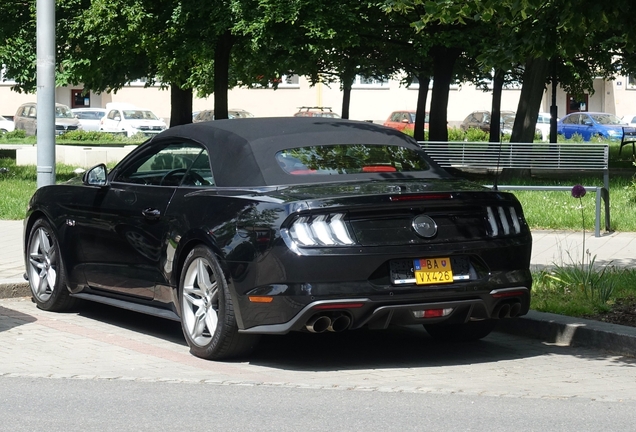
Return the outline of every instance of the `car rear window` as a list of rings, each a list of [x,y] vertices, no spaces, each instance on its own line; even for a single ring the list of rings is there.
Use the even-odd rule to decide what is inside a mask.
[[[92,111],[79,111],[74,113],[75,116],[80,119],[85,120],[101,120],[102,116],[103,118],[105,114],[105,112]]]
[[[286,173],[293,175],[330,175],[392,172],[405,172],[426,171],[430,169],[429,165],[419,152],[405,147],[398,146],[357,144],[355,145],[331,145],[304,147],[282,150],[275,155],[277,162]]]

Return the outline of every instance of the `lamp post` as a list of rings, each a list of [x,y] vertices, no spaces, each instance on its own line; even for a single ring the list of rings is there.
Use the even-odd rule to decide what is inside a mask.
[[[37,188],[55,183],[55,45],[55,0],[37,0],[36,7],[37,60],[37,146]]]

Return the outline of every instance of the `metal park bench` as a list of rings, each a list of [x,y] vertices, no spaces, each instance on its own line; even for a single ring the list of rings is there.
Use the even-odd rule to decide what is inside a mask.
[[[557,171],[597,171],[603,174],[603,186],[584,186],[588,192],[596,193],[595,236],[600,238],[601,214],[601,207],[604,202],[604,212],[605,230],[610,232],[609,181],[609,146],[605,144],[578,143],[574,144],[552,143],[507,143],[471,142],[418,142],[424,151],[442,167],[464,170],[497,170],[505,168]],[[496,187],[501,190],[571,191],[572,186],[500,185]],[[485,185],[492,188],[492,185]]]
[[[636,127],[623,127],[623,134],[620,145],[619,150],[619,157],[621,153],[623,146],[631,144],[632,146],[632,156],[636,155],[635,154],[636,134]]]

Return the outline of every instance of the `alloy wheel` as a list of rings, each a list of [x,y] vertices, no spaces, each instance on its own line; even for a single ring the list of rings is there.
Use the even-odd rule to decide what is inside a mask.
[[[218,282],[210,264],[206,259],[199,257],[191,262],[186,271],[182,293],[184,329],[188,334],[193,343],[202,348],[211,342],[218,324]]]
[[[58,255],[52,238],[45,228],[41,227],[33,234],[29,249],[29,279],[33,293],[39,301],[44,302],[48,301],[55,290],[57,278]]]

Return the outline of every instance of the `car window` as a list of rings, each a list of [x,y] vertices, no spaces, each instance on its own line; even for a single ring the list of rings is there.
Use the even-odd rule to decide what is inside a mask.
[[[419,153],[411,149],[399,146],[373,145],[355,144],[357,145],[332,145],[316,146],[288,149],[278,152],[275,156],[280,167],[287,173],[293,175],[329,175],[392,172],[426,171],[431,168]]]
[[[135,159],[128,162],[112,181],[116,182],[129,183],[157,186],[178,186],[182,184],[186,186],[209,186],[214,184],[213,176],[210,167],[207,151],[199,145],[191,143],[174,143],[172,144],[160,144],[149,148]]]
[[[36,116],[37,109],[36,106],[30,106],[25,109],[25,116],[28,117],[35,118]]]
[[[55,117],[58,118],[74,118],[74,116],[70,109],[71,108],[69,108],[65,106],[56,106],[55,109]]]
[[[399,122],[400,120],[400,113],[398,112],[394,112],[391,117],[391,121],[394,122]]]
[[[197,122],[210,121],[214,120],[214,111],[212,110],[205,110],[203,111],[202,111],[197,115],[195,119]]]
[[[579,120],[579,115],[570,115],[572,116],[568,116],[563,119],[562,122],[566,124],[578,124]]]
[[[592,114],[594,115],[590,115],[594,121],[600,124],[614,125],[618,125],[626,123],[622,121],[622,119],[615,115],[611,114]]]
[[[143,110],[123,110],[124,119],[129,120],[159,120],[151,111]]]
[[[238,111],[231,111],[228,113],[232,116],[230,118],[234,117],[235,118],[251,118],[255,116],[249,112],[240,110]]]

